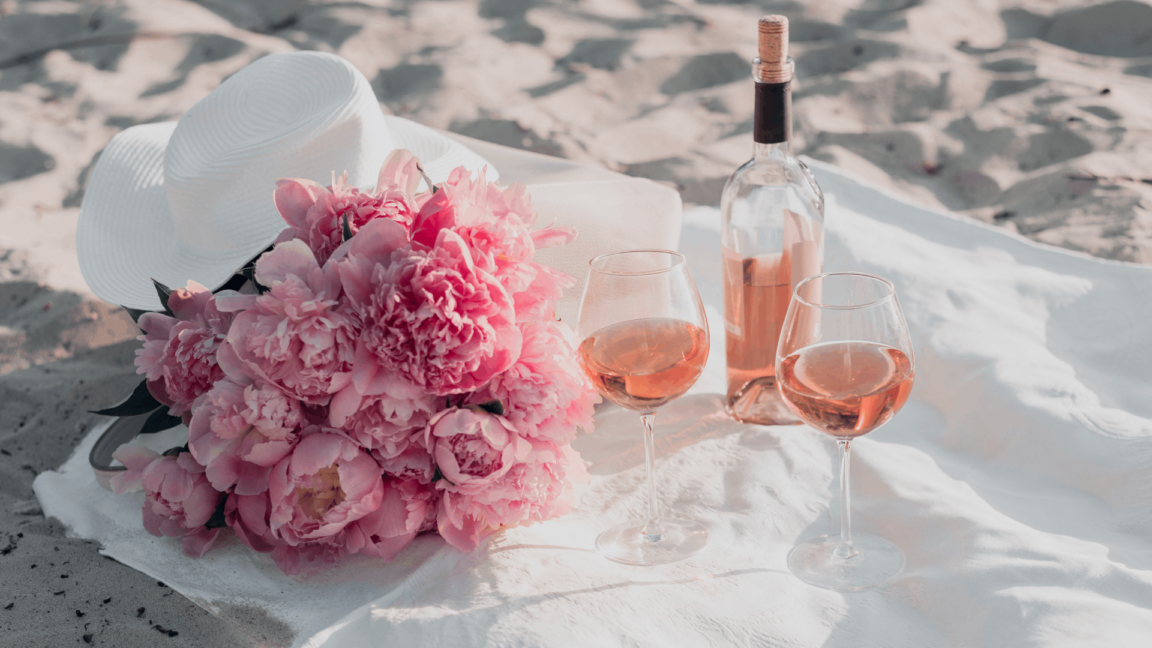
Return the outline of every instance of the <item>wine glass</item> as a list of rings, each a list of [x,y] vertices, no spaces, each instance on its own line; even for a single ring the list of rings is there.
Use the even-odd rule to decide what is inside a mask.
[[[841,530],[839,536],[825,535],[799,543],[788,555],[789,569],[802,580],[818,587],[844,591],[859,590],[888,582],[902,571],[905,559],[899,548],[881,537],[852,533],[850,521],[849,472],[851,442],[885,424],[907,401],[913,385],[914,361],[910,335],[892,284],[881,277],[857,273],[834,273],[810,277],[797,285],[786,315],[776,355],[777,388],[788,407],[808,425],[835,438],[841,451]]]
[[[656,410],[687,392],[703,371],[709,351],[709,331],[704,309],[682,254],[663,250],[638,250],[601,255],[593,259],[578,315],[579,361],[601,395],[624,408],[638,412],[643,425],[649,505],[647,519],[627,521],[599,534],[596,548],[611,560],[632,565],[655,565],[678,561],[699,552],[710,541],[707,529],[693,520],[661,516],[656,491],[653,426]]]

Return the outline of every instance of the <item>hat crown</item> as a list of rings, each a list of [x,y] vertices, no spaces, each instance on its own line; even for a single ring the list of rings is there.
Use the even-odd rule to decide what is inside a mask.
[[[364,187],[375,184],[380,164],[394,146],[378,102],[366,78],[345,59],[316,51],[271,54],[245,67],[196,104],[179,120],[164,156],[164,183],[174,224],[186,242],[206,250],[225,250],[244,240],[273,237],[285,227],[271,200],[276,180],[287,177],[306,178],[328,185],[332,173],[348,172],[350,185]]]

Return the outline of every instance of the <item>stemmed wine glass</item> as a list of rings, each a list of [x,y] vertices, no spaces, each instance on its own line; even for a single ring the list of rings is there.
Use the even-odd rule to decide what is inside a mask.
[[[640,250],[607,254],[593,258],[578,317],[579,361],[601,395],[620,406],[638,412],[643,423],[649,505],[647,519],[627,521],[604,532],[597,538],[597,549],[610,560],[635,565],[653,565],[674,562],[695,554],[708,544],[708,530],[696,521],[660,515],[655,483],[653,423],[657,409],[684,394],[696,381],[705,367],[709,349],[709,331],[704,309],[682,254],[661,250]]]
[[[819,587],[836,590],[859,590],[885,583],[901,573],[905,561],[900,549],[886,539],[862,534],[852,535],[850,520],[849,473],[851,442],[885,424],[907,401],[914,381],[914,358],[908,329],[892,284],[881,277],[856,273],[836,273],[814,276],[798,283],[785,317],[776,357],[776,372],[780,394],[789,408],[808,425],[835,438],[841,451],[841,530],[838,536],[828,535],[806,540],[795,547],[788,556],[789,569],[803,581]]]

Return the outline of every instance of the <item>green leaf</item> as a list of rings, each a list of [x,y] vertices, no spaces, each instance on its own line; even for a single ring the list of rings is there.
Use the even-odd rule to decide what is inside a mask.
[[[168,414],[168,407],[161,407],[152,413],[145,422],[138,434],[150,434],[172,428],[182,423],[181,417],[174,417]]]
[[[505,412],[504,406],[500,400],[492,400],[478,405],[478,407],[491,414],[499,416],[503,416]]]
[[[168,301],[172,290],[163,284],[154,279],[151,279],[164,310],[163,311],[166,315],[174,317],[174,314],[168,306]]]
[[[167,450],[161,455],[165,456],[177,456],[183,453],[189,452],[189,448],[187,444],[179,447],[174,447]]]
[[[268,292],[268,288],[258,282],[255,275],[255,267],[246,267],[241,271],[256,290],[258,294],[264,294]]]
[[[207,523],[205,524],[206,528],[211,529],[220,528],[226,526],[225,505],[228,497],[220,497],[216,508],[213,514]]]
[[[99,415],[123,417],[141,415],[152,411],[161,406],[148,390],[146,380],[138,385],[130,396],[121,404],[101,410],[90,412]]]
[[[345,211],[343,215],[342,228],[342,241],[346,242],[352,238],[353,234],[350,228],[349,212]]]
[[[436,187],[432,180],[427,174],[418,160],[416,164],[418,171],[421,175],[431,193],[434,195],[440,188]]]
[[[243,271],[240,271],[232,276],[228,281],[212,292],[214,295],[227,290],[238,291],[248,279],[243,273]]]
[[[141,316],[146,313],[151,312],[151,311],[130,308],[125,306],[121,306],[130,316],[134,322],[138,323]]]
[[[437,482],[435,481],[443,480],[454,486],[456,485],[446,479],[441,472],[438,466],[435,466],[435,470],[434,475],[431,482]]]

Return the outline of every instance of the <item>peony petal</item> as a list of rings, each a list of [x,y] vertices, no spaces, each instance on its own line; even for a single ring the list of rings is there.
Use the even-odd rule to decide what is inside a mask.
[[[290,459],[290,472],[291,476],[315,474],[322,468],[328,467],[337,461],[345,445],[353,445],[347,439],[333,434],[322,433],[306,436],[300,441]],[[274,501],[280,498],[273,496]]]
[[[567,244],[576,239],[577,235],[577,230],[572,227],[566,227],[552,226],[543,229],[537,230],[531,232],[531,237],[536,250]]]
[[[382,537],[376,542],[367,544],[363,549],[362,553],[378,558],[383,559],[386,563],[392,560],[413,541],[417,534],[416,531],[405,535],[390,537]]]
[[[378,218],[361,226],[353,239],[349,252],[349,256],[362,256],[387,266],[391,253],[402,248],[408,244],[408,235],[403,226],[387,218]]]
[[[271,554],[275,562],[282,572],[288,575],[292,575],[299,574],[301,567],[300,555],[298,550],[294,547],[288,546],[279,546],[272,550]]]
[[[378,524],[375,534],[384,537],[396,537],[416,532],[425,517],[428,503],[424,501],[413,502],[417,510],[410,510],[408,502],[403,499],[401,491],[395,486],[396,479],[385,485],[384,498],[381,504]],[[418,520],[413,526],[412,522],[414,519]]]
[[[268,511],[268,498],[260,496],[238,496],[236,504],[238,514],[244,525],[259,535],[264,535],[268,530],[266,518]]]
[[[292,240],[278,245],[271,251],[261,256],[255,267],[257,281],[263,285],[271,288],[293,276],[306,280],[312,270],[319,268],[314,254],[305,242],[298,240]]]
[[[194,533],[185,536],[182,541],[182,547],[184,552],[187,556],[197,558],[201,557],[211,550],[217,537],[221,529],[217,528],[215,529],[201,529]]]
[[[348,418],[357,412],[361,405],[363,398],[353,385],[349,384],[347,387],[336,393],[329,405],[329,422],[333,427],[343,428],[347,422]]]
[[[358,553],[366,546],[370,543],[369,539],[355,522],[345,528],[343,533],[344,543],[344,548],[348,554],[354,554]]]
[[[445,509],[445,502],[447,498],[442,498],[441,503],[441,508],[437,518],[437,527],[440,534],[449,544],[464,552],[470,552],[476,549],[479,543],[482,525],[471,516],[463,516],[461,526],[457,526],[451,523]]]
[[[174,458],[165,457],[161,462],[157,462],[156,466],[151,467],[152,470],[158,470],[162,466],[164,473],[162,484],[159,489],[149,487],[149,477],[150,470],[146,469],[145,474],[145,485],[149,490],[158,491],[161,497],[170,502],[181,502],[192,495],[195,481],[194,476],[181,469],[177,466]]]
[[[262,466],[252,463],[240,462],[234,492],[241,496],[257,496],[268,490],[269,478],[273,466]]]
[[[380,372],[381,368],[375,356],[368,348],[362,338],[357,344],[352,369],[352,379],[356,390],[363,395],[376,395],[382,392],[384,388],[383,384],[379,385],[379,391],[373,390],[375,379]]]
[[[211,429],[211,419],[214,412],[211,407],[201,407],[194,410],[189,426],[189,435],[188,444],[190,453],[196,461],[202,465],[207,465],[211,458],[209,454],[210,443],[215,436]]]
[[[140,316],[138,322],[138,326],[147,338],[158,340],[167,340],[170,336],[170,329],[177,324],[179,320],[161,313],[147,312]]]
[[[215,306],[220,312],[240,312],[255,307],[258,302],[258,295],[243,294],[233,291],[223,291],[216,295]]]
[[[274,203],[281,216],[289,226],[302,230],[307,228],[307,221],[306,217],[309,209],[314,205],[318,196],[327,193],[323,186],[311,180],[303,179],[288,178],[277,181],[277,186],[273,196]]]
[[[196,529],[205,525],[214,513],[220,500],[221,493],[215,490],[207,481],[202,479],[193,489],[189,497],[183,500],[184,518],[184,528],[189,529]]]
[[[189,321],[202,317],[207,305],[212,299],[213,295],[206,287],[194,281],[188,281],[186,288],[178,288],[172,291],[169,296],[167,306],[180,320]]]
[[[341,488],[348,500],[359,500],[365,498],[372,489],[377,488],[380,483],[383,472],[375,460],[365,453],[358,451],[357,456],[349,461],[345,461],[338,469]]]
[[[198,463],[192,455],[188,452],[180,452],[176,458],[176,464],[183,470],[191,474],[204,474],[204,467]]]
[[[169,407],[173,405],[173,401],[168,394],[164,379],[163,378],[155,380],[148,380],[146,383],[147,389],[152,396],[159,402],[164,405]]]
[[[415,194],[422,179],[417,158],[409,151],[405,149],[394,149],[385,160],[380,171],[375,191],[378,194],[388,189],[395,188],[410,196]]]
[[[152,535],[157,536],[163,536],[162,525],[167,519],[155,513],[152,506],[152,502],[146,499],[142,509],[142,520],[144,528]]]
[[[269,481],[268,496],[273,501],[282,501],[290,489],[289,481],[287,476],[288,468],[292,458],[286,457],[274,466],[269,476]]]
[[[218,490],[225,491],[235,485],[243,468],[244,462],[231,450],[232,440],[223,441],[212,436],[213,446],[208,452],[209,460],[205,474],[210,483]]]
[[[147,448],[143,447],[122,446],[113,453],[113,458],[117,460],[131,470],[142,471],[156,459],[161,456],[157,453]]]
[[[243,456],[244,460],[258,466],[270,468],[286,456],[292,450],[292,444],[287,440],[273,440],[269,441],[263,441],[255,444],[248,453]]]

